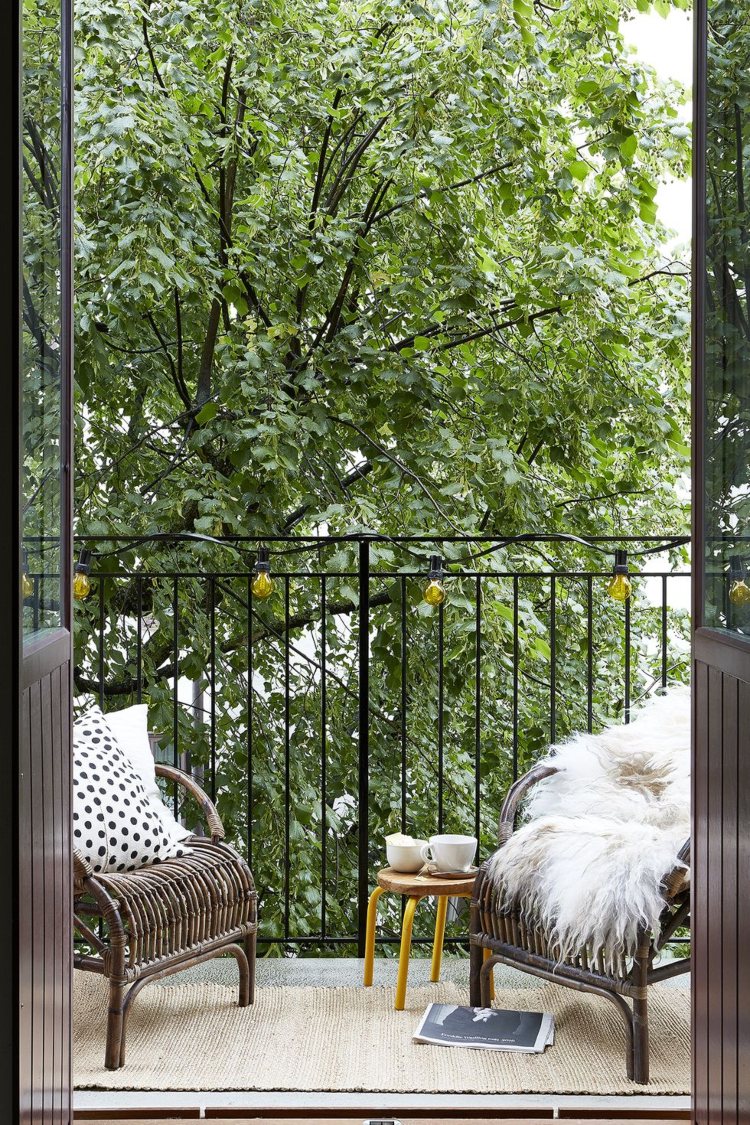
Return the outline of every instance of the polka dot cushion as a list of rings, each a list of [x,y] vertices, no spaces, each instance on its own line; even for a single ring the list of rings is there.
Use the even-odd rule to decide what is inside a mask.
[[[128,871],[186,854],[188,850],[170,838],[149,802],[137,773],[118,745],[101,712],[82,716],[74,725],[73,770],[73,814],[74,846],[96,873]]]

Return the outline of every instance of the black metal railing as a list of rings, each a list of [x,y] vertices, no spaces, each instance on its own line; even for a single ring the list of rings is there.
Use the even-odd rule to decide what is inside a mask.
[[[166,758],[196,775],[217,802],[231,838],[248,856],[260,890],[263,942],[363,950],[366,903],[376,868],[384,863],[384,834],[398,829],[424,838],[437,831],[469,831],[478,836],[480,856],[492,849],[500,803],[508,786],[556,739],[576,729],[594,730],[609,717],[628,721],[637,698],[669,680],[687,678],[689,652],[688,572],[682,553],[683,539],[578,540],[559,536],[420,539],[415,537],[265,538],[275,590],[267,600],[253,594],[258,540],[160,536],[137,539],[86,539],[94,553],[91,596],[78,604],[75,681],[80,704],[95,698],[106,709],[146,700]],[[623,605],[607,595],[612,554],[629,548],[633,594]],[[422,600],[431,554],[443,552],[445,601],[432,609]],[[395,941],[399,918],[385,914],[387,932],[380,941]]]

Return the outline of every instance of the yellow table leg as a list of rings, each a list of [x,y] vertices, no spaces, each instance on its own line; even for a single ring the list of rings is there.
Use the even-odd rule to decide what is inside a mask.
[[[430,981],[439,982],[448,902],[448,896],[441,895],[437,897],[437,907]]]
[[[364,986],[371,986],[373,982],[375,937],[377,917],[377,902],[384,889],[378,885],[373,891],[369,899],[366,924],[366,938],[364,964],[364,975],[363,982]]]
[[[494,981],[494,966],[489,975],[490,996],[490,1000],[494,1001],[495,996]],[[485,947],[483,950],[483,960],[487,961],[492,954],[491,950]]]
[[[409,897],[406,904],[403,920],[396,993],[395,1010],[404,1011],[409,964],[413,920],[416,907],[419,901],[419,897]]]

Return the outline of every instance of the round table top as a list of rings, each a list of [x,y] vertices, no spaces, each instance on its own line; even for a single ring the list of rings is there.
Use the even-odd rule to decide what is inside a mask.
[[[378,872],[377,879],[378,885],[385,890],[411,896],[454,896],[471,895],[477,871],[453,878],[443,878],[434,876],[399,872],[387,867]]]

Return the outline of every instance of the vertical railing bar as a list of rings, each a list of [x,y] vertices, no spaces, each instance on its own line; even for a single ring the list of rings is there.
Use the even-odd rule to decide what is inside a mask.
[[[40,627],[40,577],[34,574],[33,581],[33,600],[32,621],[34,632],[38,631]]]
[[[444,829],[444,606],[441,602],[438,608],[438,702],[437,725],[438,759],[438,832],[442,833]]]
[[[401,832],[406,833],[407,805],[407,702],[408,680],[408,663],[407,604],[407,580],[403,575],[400,581],[401,605],[400,621],[401,625],[401,683],[400,706],[401,768]]]
[[[327,609],[327,589],[325,575],[321,579],[321,937],[325,940],[326,934],[327,840],[327,623],[326,619]]]
[[[105,578],[100,575],[98,586],[99,633],[98,660],[99,692],[99,705],[101,710],[104,710],[104,638],[105,616]]]
[[[247,580],[247,633],[248,637],[247,646],[247,781],[246,806],[247,826],[247,850],[248,864],[252,870],[253,847],[253,695],[253,643],[252,639],[253,607],[252,576],[248,575]]]
[[[291,781],[290,754],[290,642],[289,633],[290,611],[290,579],[288,575],[284,577],[284,778],[285,801],[284,818],[284,935],[287,940],[290,935],[290,873],[291,867],[290,844],[291,797],[290,793]]]
[[[139,576],[136,581],[137,618],[136,663],[137,699],[138,704],[142,703],[143,658],[142,653],[143,611],[143,591],[142,578]]]
[[[556,662],[556,605],[557,583],[556,576],[552,574],[550,582],[551,603],[550,608],[550,737],[553,744],[556,740],[557,723],[556,708],[556,677],[557,673]]]
[[[176,576],[173,580],[172,594],[173,638],[172,637],[173,660],[173,730],[172,734],[173,750],[173,764],[174,768],[179,768],[179,580]],[[178,819],[178,792],[176,783],[173,783],[173,809],[175,818]]]
[[[478,848],[481,849],[481,629],[482,625],[481,612],[481,577],[477,575],[475,581],[475,671],[474,727],[475,787],[474,800],[475,810],[475,833],[478,843]]]
[[[625,603],[625,673],[624,696],[624,720],[626,724],[630,722],[631,673],[631,600],[629,596]]]
[[[590,574],[587,578],[587,728],[589,733],[593,733],[593,578]]]
[[[514,574],[513,581],[513,685],[512,750],[513,781],[518,780],[519,770],[519,662],[520,657],[519,646],[519,577]]]
[[[667,587],[668,576],[665,573],[662,578],[661,615],[661,673],[662,687],[667,688],[668,668],[668,610]]]
[[[211,682],[210,738],[211,772],[211,800],[216,801],[216,651],[216,589],[215,578],[211,577],[209,589],[210,603],[210,646]]]
[[[370,669],[369,616],[370,548],[369,540],[365,537],[359,542],[359,597],[358,614],[359,634],[358,657],[359,664],[358,705],[358,883],[358,956],[363,957],[365,950],[365,936],[369,886],[369,688]]]

